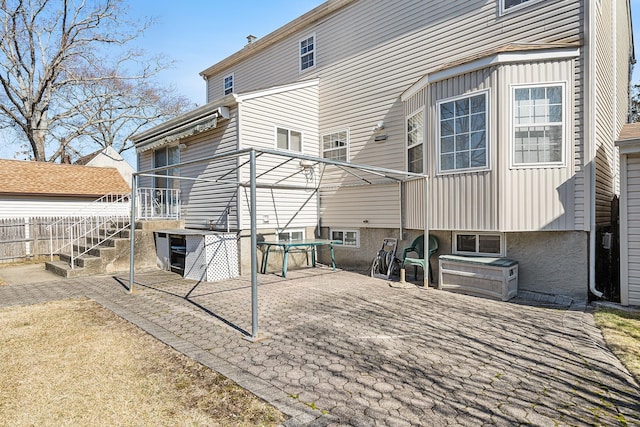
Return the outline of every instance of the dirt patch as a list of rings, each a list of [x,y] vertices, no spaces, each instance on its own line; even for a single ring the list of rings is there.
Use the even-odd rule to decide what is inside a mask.
[[[220,425],[230,426],[278,425],[285,417],[274,408],[229,380],[168,347],[94,302],[76,300],[0,309],[0,358],[2,365],[0,372],[0,426],[32,425]]]

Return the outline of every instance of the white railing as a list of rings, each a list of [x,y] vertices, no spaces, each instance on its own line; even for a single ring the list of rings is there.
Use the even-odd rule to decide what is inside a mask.
[[[140,188],[138,188],[136,204],[137,206],[137,218],[142,219],[180,219],[180,190],[176,189]]]
[[[49,234],[50,255],[52,260],[54,254],[69,254],[71,269],[75,268],[75,259],[87,253],[107,240],[130,226],[130,194],[125,195],[108,195],[96,200],[94,205],[72,216],[63,218],[53,223],[48,226]]]

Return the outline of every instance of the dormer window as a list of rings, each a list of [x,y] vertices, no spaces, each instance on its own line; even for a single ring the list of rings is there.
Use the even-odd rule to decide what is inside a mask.
[[[224,95],[228,95],[234,92],[234,76],[235,75],[231,74],[224,78],[224,84],[223,88],[224,92]]]
[[[315,33],[299,42],[300,62],[300,71],[302,72],[315,67],[316,59]]]

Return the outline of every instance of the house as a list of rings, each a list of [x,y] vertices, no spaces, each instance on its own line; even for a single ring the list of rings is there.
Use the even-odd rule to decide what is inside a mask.
[[[634,123],[625,125],[616,143],[620,149],[621,163],[620,232],[620,301],[622,305],[640,306],[640,175],[640,123]]]
[[[99,150],[84,156],[75,161],[73,164],[96,167],[112,167],[116,168],[123,178],[126,183],[130,185],[134,169],[112,146],[108,146]]]
[[[245,188],[224,180],[233,174],[240,183],[248,177],[235,158],[202,164],[194,160],[252,147],[428,175],[426,192],[424,179],[402,179],[399,183],[363,182],[355,173],[341,169],[327,171],[337,185],[320,187],[318,197],[265,188],[258,195],[258,230],[268,239],[297,239],[315,234],[344,241],[335,254],[339,265],[367,265],[385,237],[395,237],[405,246],[426,228],[441,241],[439,253],[507,257],[519,261],[519,289],[583,299],[600,294],[595,280],[597,231],[610,223],[610,202],[619,189],[618,159],[614,142],[628,115],[630,70],[634,57],[629,2],[612,0],[406,0],[398,2],[379,0],[330,0],[203,71],[208,104],[133,137],[139,158],[138,170],[156,170],[156,177],[141,177],[140,185],[180,192],[182,217],[189,228],[203,228],[223,222],[242,233],[248,229]],[[276,171],[305,185],[296,163],[272,159],[259,168],[258,175]]]
[[[81,212],[99,211],[101,206],[94,203],[97,199],[110,194],[130,194],[130,187],[115,168],[99,168],[95,167],[0,159],[0,218],[41,217],[51,217],[77,215]],[[122,204],[122,210],[127,212],[129,204]]]

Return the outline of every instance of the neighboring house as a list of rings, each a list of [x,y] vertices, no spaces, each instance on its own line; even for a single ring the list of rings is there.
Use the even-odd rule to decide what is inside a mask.
[[[84,166],[0,159],[0,218],[68,216],[100,211],[102,207],[94,202],[103,196],[110,194],[130,194],[129,186],[115,168],[100,168]],[[124,212],[129,211],[128,202],[122,206]]]
[[[337,253],[338,264],[365,264],[371,261],[384,237],[402,237],[400,249],[423,231],[425,215],[429,218],[428,228],[440,239],[440,253],[506,256],[520,261],[519,289],[587,299],[589,287],[598,296],[595,284],[596,231],[610,223],[610,201],[619,188],[617,156],[614,142],[628,114],[630,67],[634,60],[629,1],[605,0],[403,0],[331,0],[200,73],[207,80],[207,105],[135,136],[139,170],[147,170],[249,147],[267,148],[429,175],[428,200],[424,201],[423,179],[401,184],[355,185],[345,172],[345,185],[322,189],[319,200],[266,190],[258,195],[259,231],[271,238],[309,237],[319,223],[323,237],[338,238],[346,243]],[[227,166],[201,164],[162,170],[163,175],[140,183],[181,191],[183,218],[188,228],[204,228],[228,211],[232,228],[247,230],[245,198],[237,185],[214,183],[239,165],[230,159]],[[205,179],[209,182],[171,180],[171,176]],[[294,165],[281,165],[283,178],[290,175]]]
[[[79,165],[98,167],[115,167],[128,185],[131,185],[132,174],[136,171],[112,146],[107,146],[107,147],[82,157],[73,163]]]
[[[621,160],[621,187],[620,210],[620,301],[622,305],[629,305],[640,306],[640,123],[633,123],[625,126],[620,134],[617,144],[620,150]]]

